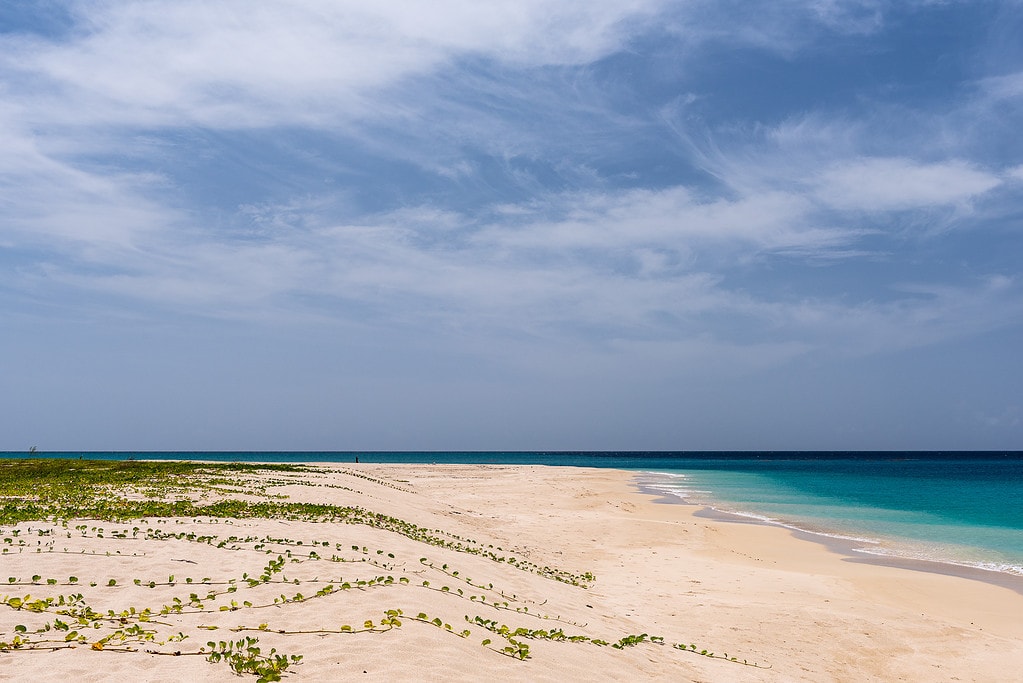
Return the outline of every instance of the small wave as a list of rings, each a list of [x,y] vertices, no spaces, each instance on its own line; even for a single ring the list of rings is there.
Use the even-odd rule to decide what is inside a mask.
[[[710,495],[712,492],[708,490],[685,487],[667,486],[652,484],[647,484],[645,488],[667,493],[690,494],[696,493]]]
[[[642,475],[654,475],[662,477],[666,477],[674,479],[690,479],[689,475],[683,473],[673,472],[647,471],[639,473]]]
[[[710,494],[710,491],[695,489],[687,489],[674,487],[651,485],[646,485],[647,489],[662,495],[674,497],[679,499],[687,503],[698,504],[703,504],[698,501],[691,500],[693,496],[705,496]]]
[[[893,542],[823,530],[806,525],[791,523],[760,514],[740,511],[718,506],[708,506],[716,511],[824,538],[840,540],[864,545],[857,547],[850,547],[849,551],[861,554],[905,560],[920,560],[946,565],[1006,574],[1023,577],[1023,565],[1006,562],[975,560],[949,557],[947,550],[925,550],[897,541]]]
[[[876,548],[855,548],[854,551],[864,554],[901,559],[919,560],[954,566],[1015,575],[1023,577],[1023,566],[1010,563],[988,561],[953,559],[944,556],[939,553],[931,553],[924,551],[916,551],[902,548],[878,547]]]
[[[707,506],[717,512],[750,519],[759,522],[785,528],[790,530],[838,540],[875,545],[881,545],[879,540],[866,537],[854,536],[837,532],[824,530],[777,519],[761,514],[716,506]]]

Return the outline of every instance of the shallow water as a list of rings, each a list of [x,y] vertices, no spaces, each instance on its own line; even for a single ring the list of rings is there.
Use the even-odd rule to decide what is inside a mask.
[[[735,459],[679,463],[643,476],[646,487],[688,502],[820,534],[856,540],[856,552],[942,562],[1023,575],[1023,460],[1017,457],[981,457],[889,459],[863,457],[855,459]]]

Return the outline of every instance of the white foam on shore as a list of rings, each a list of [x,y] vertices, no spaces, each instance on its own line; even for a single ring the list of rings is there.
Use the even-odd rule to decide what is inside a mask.
[[[726,514],[746,518],[800,532],[834,539],[881,546],[881,541],[871,538],[850,535],[832,531],[827,531],[817,528],[812,528],[794,523],[781,520],[760,514],[735,510],[717,506],[707,505],[710,509]]]
[[[690,487],[681,487],[674,482],[668,483],[659,483],[656,481],[640,481],[639,483],[645,488],[663,495],[675,497],[688,504],[701,504],[694,501],[690,500],[689,495],[696,494],[710,495],[712,492],[708,490],[695,489]],[[661,478],[675,479],[683,481],[690,481],[690,476],[682,473],[654,471],[649,471],[638,473],[645,475],[655,475]]]
[[[1023,576],[1023,566],[1000,562],[976,561],[951,559],[944,555],[914,550],[907,548],[876,547],[878,548],[854,548],[853,551],[865,554],[900,559],[919,560],[979,570]]]
[[[872,544],[881,544],[878,540],[870,538],[846,535],[840,533],[807,527],[761,514],[722,506],[719,502],[712,503],[705,500],[692,500],[690,496],[710,496],[714,493],[709,490],[686,487],[682,488],[669,484],[659,484],[651,482],[643,482],[643,486],[658,493],[676,497],[689,504],[695,504],[704,506],[716,512],[749,519],[759,522],[783,527],[796,531],[842,540]],[[653,474],[678,478],[688,481],[689,477],[683,474],[660,472],[647,472],[646,474]]]

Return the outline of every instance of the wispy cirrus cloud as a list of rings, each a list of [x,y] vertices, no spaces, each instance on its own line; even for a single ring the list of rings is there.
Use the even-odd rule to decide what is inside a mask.
[[[923,164],[900,158],[869,158],[834,164],[821,174],[816,196],[828,205],[836,208],[869,211],[895,211],[966,203],[998,186],[1002,181],[997,175],[983,171],[958,159],[942,163]]]
[[[897,284],[880,302],[793,293],[781,297],[731,284],[729,278],[751,258],[820,256],[834,250],[836,258],[847,258],[867,232],[814,227],[814,204],[794,198],[774,197],[703,204],[684,190],[666,190],[661,193],[630,191],[597,199],[571,194],[504,210],[488,221],[427,206],[368,216],[360,223],[336,223],[320,212],[320,201],[251,209],[261,228],[242,241],[215,235],[159,233],[151,240],[139,239],[129,262],[121,251],[104,251],[106,268],[50,265],[45,274],[50,287],[73,287],[155,310],[254,320],[350,320],[385,328],[422,327],[443,335],[467,328],[488,336],[570,340],[597,349],[638,349],[650,344],[720,345],[737,353],[766,345],[764,361],[781,362],[798,354],[823,352],[859,355],[936,343],[1004,324],[1018,309],[1019,289],[1005,276],[959,285]]]
[[[622,3],[562,3],[553,6],[535,1],[492,3],[485,7],[459,0],[450,0],[428,7],[402,1],[373,7],[359,2],[264,2],[258,6],[234,1],[212,4],[190,1],[133,3],[103,2],[73,7],[78,30],[58,42],[39,36],[9,36],[2,39],[5,55],[0,64],[52,125],[201,125],[227,128],[284,125],[331,125],[353,119],[401,113],[380,110],[379,90],[430,73],[463,54],[524,65],[586,63],[619,48],[659,5],[653,0]],[[81,106],[71,111],[54,106],[54,100],[76,100]]]
[[[157,174],[145,172],[136,173],[107,168],[90,170],[46,151],[45,142],[20,125],[0,118],[0,142],[6,150],[0,161],[0,203],[4,208],[5,217],[0,224],[0,238],[15,246],[56,249],[73,258],[94,255],[97,250],[130,250],[143,234],[152,235],[168,227],[178,213],[157,198],[165,187],[165,181]]]
[[[570,195],[539,210],[540,219],[524,225],[490,227],[482,231],[477,239],[500,249],[594,250],[663,249],[686,261],[708,245],[724,245],[728,252],[824,252],[832,248],[847,246],[862,233],[855,230],[832,229],[812,224],[812,204],[799,194],[767,191],[734,199],[702,198],[689,187],[673,187],[662,190],[634,190],[616,193]],[[558,216],[552,220],[544,220],[546,213]]]
[[[846,363],[870,363],[905,351],[993,338],[1023,317],[1014,223],[1020,200],[1018,66],[1010,48],[982,55],[983,16],[966,4],[815,0],[751,3],[702,1],[433,3],[293,2],[104,1],[61,5],[64,24],[36,31],[30,21],[0,35],[0,261],[7,270],[0,305],[60,327],[62,316],[108,320],[124,315],[153,327],[185,320],[213,340],[226,320],[259,333],[291,327],[329,351],[316,361],[332,368],[335,342],[379,368],[399,367],[452,392],[477,380],[460,362],[508,382],[595,387],[603,377],[637,395],[681,378],[704,377],[706,386],[823,367],[842,377]],[[959,27],[963,18],[974,22],[941,50],[913,31]],[[439,357],[460,380],[450,381],[421,360]]]

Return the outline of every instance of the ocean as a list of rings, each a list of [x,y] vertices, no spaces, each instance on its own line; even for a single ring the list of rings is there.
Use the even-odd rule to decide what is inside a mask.
[[[641,488],[683,502],[815,534],[822,538],[846,539],[851,552],[871,556],[930,561],[1023,576],[1023,452],[597,452],[66,452],[36,453],[30,457],[54,457],[114,459],[190,459],[220,461],[273,462],[362,462],[487,464],[532,464],[615,468],[635,471]],[[2,453],[0,457],[26,457],[26,453]]]

